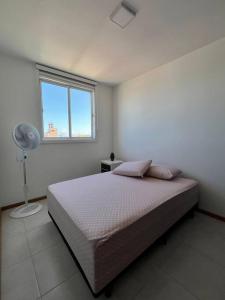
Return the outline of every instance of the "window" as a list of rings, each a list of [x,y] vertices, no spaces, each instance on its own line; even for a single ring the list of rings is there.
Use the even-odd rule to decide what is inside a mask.
[[[95,140],[95,123],[94,100],[94,91],[93,87],[84,87],[75,83],[62,82],[58,82],[55,80],[50,78],[40,77],[40,83],[42,103],[43,137],[43,141],[66,141]]]

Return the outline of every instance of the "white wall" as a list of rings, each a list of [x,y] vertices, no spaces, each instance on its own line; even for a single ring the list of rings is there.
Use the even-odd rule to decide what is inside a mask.
[[[225,38],[187,55],[177,60],[120,85],[114,89],[114,152],[121,158],[126,160],[133,159],[153,159],[153,161],[171,164],[181,168],[186,174],[200,181],[201,185],[201,207],[221,215],[225,216]]]
[[[12,141],[11,136],[11,130],[17,123],[26,121],[31,123],[40,128],[40,101],[38,92],[37,75],[34,64],[20,59],[0,54],[0,197],[1,205],[6,205],[23,200],[21,170],[16,160],[16,147]],[[112,88],[104,85],[98,85],[96,89],[97,120],[98,124],[97,141],[89,143],[57,144],[43,144],[36,150],[31,153],[28,164],[29,185],[30,189],[29,198],[45,195],[47,186],[52,183],[68,179],[91,174],[99,171],[100,160],[106,158],[112,150]]]

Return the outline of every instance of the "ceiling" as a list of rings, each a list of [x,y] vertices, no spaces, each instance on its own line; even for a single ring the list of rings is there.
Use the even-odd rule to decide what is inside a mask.
[[[100,81],[113,84],[135,77],[160,65],[164,64],[205,45],[225,36],[225,0],[128,0],[138,11],[137,16],[125,29],[121,29],[109,20],[110,14],[121,1],[117,0],[0,0],[0,50],[37,62],[55,67]]]

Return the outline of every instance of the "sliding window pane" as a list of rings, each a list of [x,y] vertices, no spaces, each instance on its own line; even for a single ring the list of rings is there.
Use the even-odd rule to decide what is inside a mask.
[[[44,138],[60,138],[69,137],[68,104],[68,88],[59,85],[53,84],[46,82],[41,82],[42,101],[43,109]]]
[[[71,125],[72,137],[79,137],[83,138],[88,137],[92,137],[92,93],[88,91],[72,88],[70,89],[71,107]]]

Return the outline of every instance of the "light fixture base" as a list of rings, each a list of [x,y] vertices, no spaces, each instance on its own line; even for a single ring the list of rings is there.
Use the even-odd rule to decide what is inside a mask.
[[[137,13],[137,10],[133,7],[126,1],[124,0],[116,8],[110,16],[110,20],[117,25],[122,28],[124,28],[133,20]]]
[[[29,203],[20,206],[16,208],[9,214],[11,218],[22,218],[27,217],[39,212],[42,208],[43,207],[42,204],[38,203]]]

